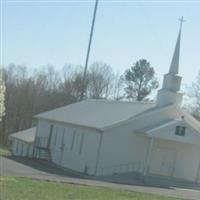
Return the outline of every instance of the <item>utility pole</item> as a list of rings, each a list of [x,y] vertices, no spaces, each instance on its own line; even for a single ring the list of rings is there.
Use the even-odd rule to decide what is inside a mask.
[[[86,86],[86,79],[88,64],[90,53],[91,46],[93,35],[94,28],[96,16],[97,11],[98,3],[99,0],[96,0],[94,8],[92,23],[90,33],[89,41],[88,45],[86,58],[85,63],[84,72],[82,82],[81,94],[80,101],[83,100],[85,94]]]

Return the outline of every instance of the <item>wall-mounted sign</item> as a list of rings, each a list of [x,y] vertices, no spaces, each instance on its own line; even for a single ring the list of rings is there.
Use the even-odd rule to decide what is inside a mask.
[[[183,126],[176,126],[175,134],[179,136],[185,136],[185,132],[186,128]]]

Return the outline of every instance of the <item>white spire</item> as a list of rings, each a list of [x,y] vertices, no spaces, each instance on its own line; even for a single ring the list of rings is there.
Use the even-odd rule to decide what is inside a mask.
[[[181,106],[182,99],[182,95],[183,95],[180,91],[182,77],[178,75],[179,67],[179,63],[180,47],[181,33],[182,29],[183,17],[179,20],[181,21],[180,26],[179,32],[175,48],[172,60],[169,71],[169,73],[164,75],[163,84],[162,88],[158,91],[157,100],[157,106],[165,106],[171,104],[178,105],[176,106]]]
[[[169,72],[171,74],[178,74],[179,70],[179,62],[180,48],[181,34],[182,28],[182,24],[185,20],[184,21],[183,16],[180,20],[180,27],[178,36],[174,52],[170,67]]]

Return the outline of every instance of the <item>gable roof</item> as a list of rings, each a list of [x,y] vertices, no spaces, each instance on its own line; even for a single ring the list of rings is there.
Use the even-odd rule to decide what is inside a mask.
[[[192,125],[195,125],[186,119],[178,118],[176,119],[168,120],[152,126],[147,127],[138,131],[138,133],[142,133],[147,136],[157,138],[176,141],[185,143],[196,144],[200,145],[200,136],[199,129],[197,129]],[[184,137],[180,136],[175,134],[176,130],[175,132],[177,126],[181,126],[186,128],[185,131]]]
[[[16,133],[10,135],[9,138],[9,139],[13,140],[11,139],[18,139],[25,142],[29,143],[33,143],[35,138],[36,128],[34,128],[36,127],[20,131]]]
[[[88,100],[68,105],[57,109],[40,114],[36,115],[35,118],[45,119],[76,125],[93,128],[100,130],[118,123],[124,121],[128,120],[130,118],[155,106],[155,103],[139,102],[131,102],[119,101],[97,100]]]
[[[118,126],[126,125],[133,122],[134,120],[142,118],[140,119],[143,119],[148,118],[155,114],[156,113],[165,112],[163,111],[171,110],[172,112],[176,112],[177,110],[177,106],[172,104],[170,104],[163,107],[153,106],[151,108],[147,109],[142,112],[140,112],[137,114],[133,116],[126,120],[122,121],[121,121],[118,123],[116,123],[110,126],[107,126],[106,129],[110,129],[120,127]]]

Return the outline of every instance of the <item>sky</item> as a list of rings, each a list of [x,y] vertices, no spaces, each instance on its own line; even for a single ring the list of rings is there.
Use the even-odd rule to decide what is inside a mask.
[[[99,0],[94,34],[89,62],[100,61],[108,63],[117,73],[122,73],[139,59],[144,58],[148,60],[155,69],[157,76],[161,82],[163,74],[167,73],[169,68],[177,37],[180,22],[178,20],[182,15],[186,21],[183,25],[180,60],[180,75],[183,76],[183,84],[191,84],[195,79],[200,68],[200,1],[153,1],[109,0]],[[22,65],[26,65],[31,68],[36,67],[41,67],[49,64],[55,66],[58,70],[68,63],[76,65],[84,65],[94,5],[94,0],[88,1],[81,0],[67,1],[42,1],[38,0],[32,1],[19,1],[1,0],[1,64],[6,65],[13,63]]]

